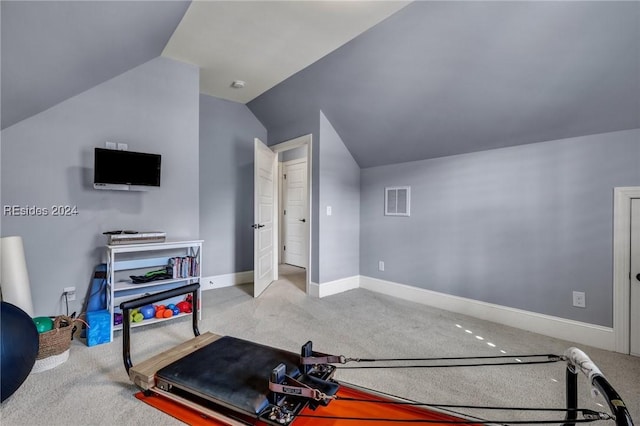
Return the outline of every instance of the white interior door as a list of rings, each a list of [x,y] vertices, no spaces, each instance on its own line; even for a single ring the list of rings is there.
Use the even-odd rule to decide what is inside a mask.
[[[254,155],[254,286],[254,297],[259,296],[277,277],[277,258],[274,243],[277,230],[277,204],[276,177],[277,155],[256,137]]]
[[[640,199],[635,198],[631,200],[631,240],[630,297],[630,353],[636,356],[640,356]]]
[[[283,229],[283,262],[292,265],[306,268],[307,252],[306,254],[308,217],[307,208],[307,162],[305,160],[284,164],[283,177],[284,218]]]

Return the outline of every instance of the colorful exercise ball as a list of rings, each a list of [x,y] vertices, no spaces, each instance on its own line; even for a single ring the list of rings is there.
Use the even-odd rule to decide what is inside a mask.
[[[48,317],[45,316],[41,317],[37,317],[33,318],[33,321],[35,325],[38,332],[39,333],[43,333],[49,331],[53,329],[53,321]]]
[[[139,309],[135,309],[130,312],[130,321],[135,323],[136,322],[141,322],[144,318],[143,314],[141,313],[140,313]]]
[[[123,323],[123,317],[122,313],[114,313],[114,325],[119,325]]]
[[[6,302],[1,302],[0,315],[1,319],[0,324],[0,369],[2,373],[0,377],[0,401],[4,401],[19,388],[30,373],[35,363],[39,348],[39,337],[35,323],[28,314],[16,306]]]
[[[149,319],[154,317],[155,315],[156,309],[151,305],[147,305],[140,308],[140,313],[143,315],[144,319]]]
[[[182,301],[176,305],[179,309],[182,312],[186,313],[190,313],[192,310],[190,302]]]

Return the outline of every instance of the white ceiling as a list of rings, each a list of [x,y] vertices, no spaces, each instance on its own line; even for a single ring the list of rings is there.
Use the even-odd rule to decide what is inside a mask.
[[[209,95],[242,103],[246,103],[338,48],[407,5],[408,1],[228,1],[193,1],[162,53],[166,57],[198,65],[200,69],[200,92]],[[233,80],[242,80],[247,84],[241,90],[231,87]]]

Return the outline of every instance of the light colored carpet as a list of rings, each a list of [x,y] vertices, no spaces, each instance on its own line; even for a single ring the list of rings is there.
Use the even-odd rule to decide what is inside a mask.
[[[238,337],[296,352],[307,340],[312,340],[316,351],[356,357],[423,357],[489,355],[510,354],[560,353],[575,344],[358,289],[321,299],[312,298],[304,295],[304,273],[295,268],[286,268],[285,274],[259,298],[250,297],[251,286],[239,286],[203,292],[203,317],[199,330]],[[135,399],[136,388],[129,381],[123,365],[121,332],[117,332],[113,343],[90,347],[77,340],[73,340],[69,360],[55,369],[30,375],[18,391],[1,405],[0,420],[1,425],[178,425],[182,423]],[[565,402],[564,363],[544,365],[445,369],[371,370],[338,370],[336,379],[425,402],[519,406],[563,407]],[[582,346],[625,400],[636,422],[640,417],[640,358]],[[135,364],[192,337],[189,317],[169,322],[137,328],[132,331],[132,359]],[[602,398],[591,398],[585,378],[581,375],[579,381],[580,407],[606,411]],[[535,414],[520,412],[486,412],[481,410],[473,413],[488,419],[530,419]],[[563,417],[561,413],[549,418]]]

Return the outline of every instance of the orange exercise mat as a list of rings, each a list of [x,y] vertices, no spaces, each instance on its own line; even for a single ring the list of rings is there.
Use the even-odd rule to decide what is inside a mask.
[[[366,426],[403,425],[402,420],[406,420],[405,424],[416,424],[422,420],[425,424],[436,425],[449,425],[453,422],[464,422],[466,419],[420,407],[414,406],[370,402],[372,403],[353,402],[340,399],[330,402],[328,406],[320,406],[315,411],[306,407],[290,425],[297,426]],[[157,394],[146,396],[140,391],[136,397],[146,403],[190,425],[215,426],[226,426],[230,423],[215,419],[196,410]],[[368,392],[342,385],[337,394],[338,398],[348,398],[363,399],[381,402],[392,400]],[[258,426],[264,426],[268,424],[256,418],[251,424]],[[364,418],[374,418],[380,420],[361,420]],[[389,419],[387,422],[381,419]]]

